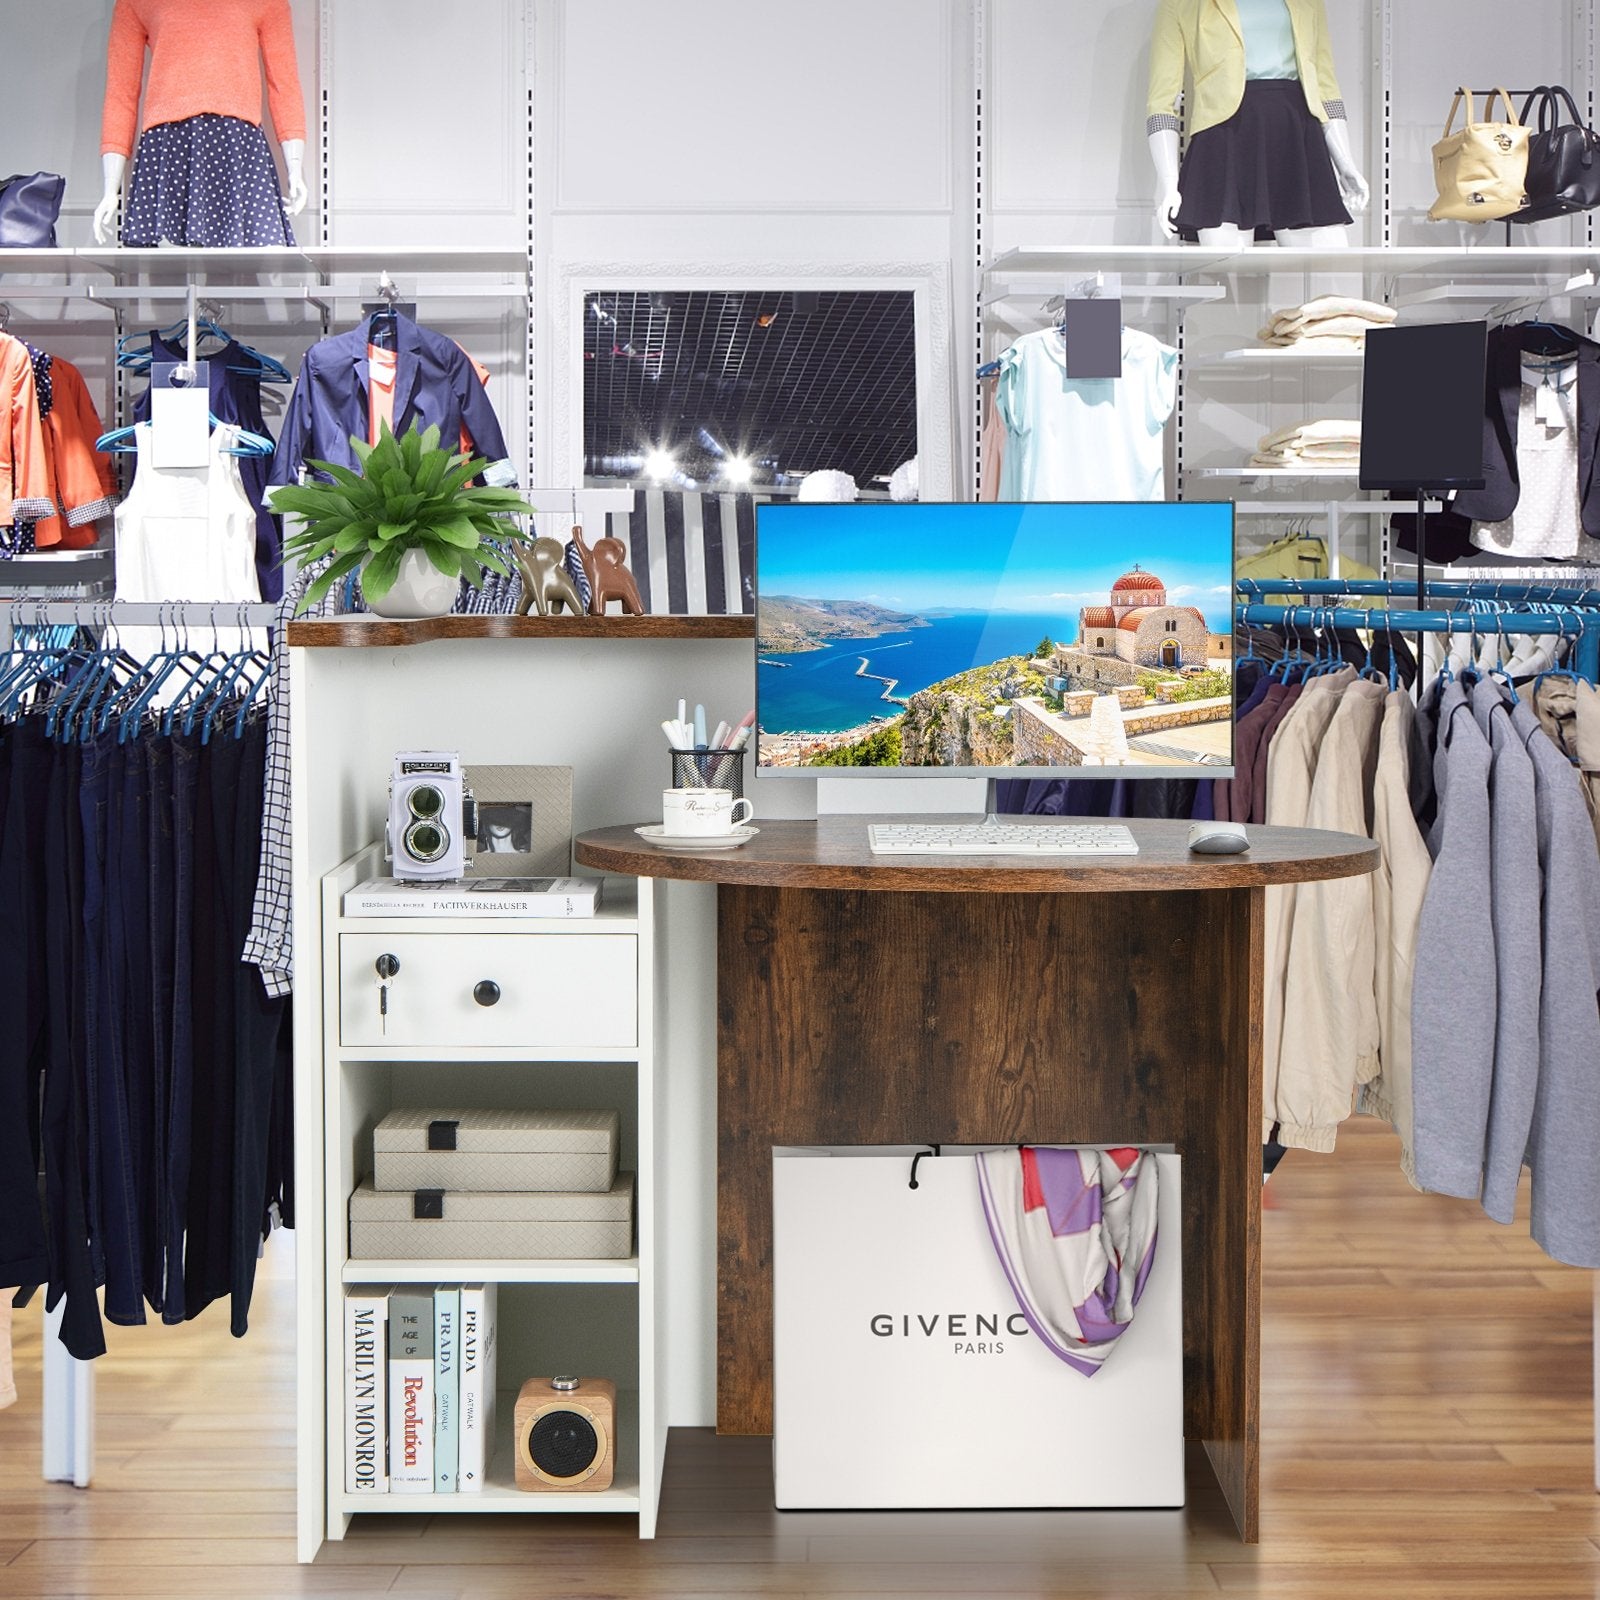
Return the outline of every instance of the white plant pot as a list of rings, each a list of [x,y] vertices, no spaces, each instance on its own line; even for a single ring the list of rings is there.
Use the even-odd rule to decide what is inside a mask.
[[[368,606],[376,615],[395,620],[433,618],[450,614],[459,590],[459,580],[439,571],[423,551],[410,549],[402,558],[395,583],[381,601],[367,599]]]

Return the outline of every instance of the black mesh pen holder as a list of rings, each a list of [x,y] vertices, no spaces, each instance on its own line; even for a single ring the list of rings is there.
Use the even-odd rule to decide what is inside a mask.
[[[689,751],[671,750],[672,772],[672,788],[697,788],[728,789],[734,802],[744,797],[744,764],[747,750],[721,748]]]

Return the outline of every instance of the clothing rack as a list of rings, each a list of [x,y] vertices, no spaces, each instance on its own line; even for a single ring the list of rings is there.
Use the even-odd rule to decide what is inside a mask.
[[[1590,614],[1579,610],[1490,613],[1438,610],[1268,605],[1255,598],[1265,594],[1297,594],[1301,596],[1412,598],[1411,584],[1375,580],[1338,580],[1248,579],[1235,584],[1245,602],[1236,608],[1237,621],[1247,627],[1331,628],[1416,634],[1491,634],[1501,630],[1525,634],[1557,634],[1573,639],[1573,670],[1592,683],[1600,683],[1600,590],[1543,584],[1466,583],[1443,581],[1426,585],[1430,598],[1481,600],[1597,608]]]

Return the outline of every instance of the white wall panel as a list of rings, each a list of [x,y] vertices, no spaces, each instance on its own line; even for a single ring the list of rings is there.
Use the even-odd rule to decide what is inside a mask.
[[[953,50],[957,44],[950,0],[813,0],[802,9],[732,0],[583,0],[561,5],[559,31],[560,148],[556,155],[557,209],[602,211],[945,210],[951,201],[950,121]]]
[[[1102,6],[1065,9],[1055,0],[989,0],[990,217],[998,230],[997,249],[1044,225],[1051,239],[1130,243],[1151,243],[1152,182],[1144,127],[1149,31],[1154,12],[1153,0],[1113,0]]]
[[[446,14],[431,0],[339,0],[327,6],[330,83],[332,242],[343,245],[445,242],[461,245],[516,245],[526,241],[526,30],[522,0],[455,0]]]

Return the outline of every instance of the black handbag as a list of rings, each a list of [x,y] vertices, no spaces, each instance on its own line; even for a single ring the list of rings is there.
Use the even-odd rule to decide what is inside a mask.
[[[66,180],[58,175],[41,172],[30,175],[15,175],[0,181],[0,248],[56,248],[55,224],[61,208]]]
[[[1529,114],[1536,99],[1539,103],[1539,121],[1530,138],[1527,179],[1527,204],[1507,220],[1526,224],[1566,215],[1600,206],[1600,136],[1583,124],[1570,91],[1560,86],[1542,86],[1531,93],[1523,111],[1523,121],[1531,126]],[[1571,121],[1560,122],[1563,100]]]

